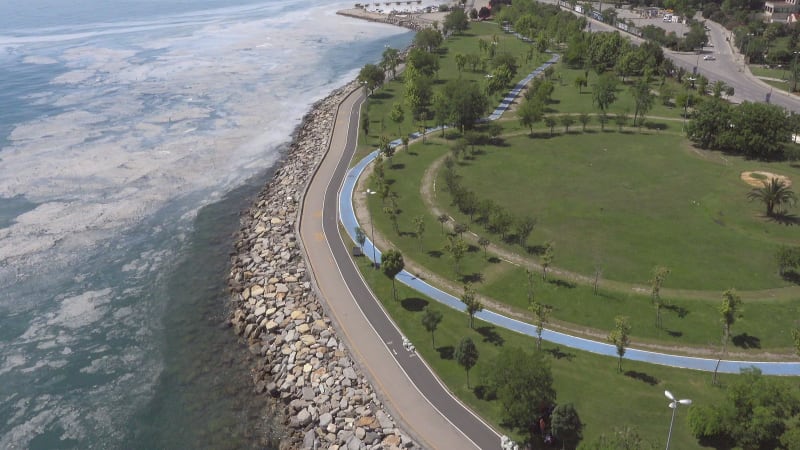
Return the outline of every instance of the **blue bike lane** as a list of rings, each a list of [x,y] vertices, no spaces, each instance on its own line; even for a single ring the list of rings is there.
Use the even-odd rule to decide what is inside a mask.
[[[360,226],[357,220],[353,206],[353,198],[357,181],[368,164],[376,158],[379,152],[375,150],[360,161],[348,171],[339,196],[338,212],[340,221],[351,239],[355,242],[355,229]],[[713,372],[719,360],[653,352],[629,347],[625,354],[625,359],[667,366]],[[800,376],[800,362],[773,362],[721,360],[718,371],[722,373],[739,373],[742,369],[756,367],[766,375]],[[542,333],[542,339],[562,346],[617,358],[616,347],[608,343],[577,337],[551,330],[545,329]],[[405,270],[396,276],[396,280],[448,307],[462,312],[466,311],[465,305],[456,297],[434,287]],[[537,336],[535,326],[485,309],[474,316],[491,324],[533,337]],[[558,55],[554,55],[549,61],[535,70],[513,88],[489,117],[488,120],[496,120],[508,109],[516,97],[530,80],[542,73],[544,69],[558,61]],[[362,251],[373,263],[380,263],[381,253],[368,235]],[[420,133],[412,133],[410,139],[418,138]],[[399,145],[401,140],[392,141],[392,145]],[[432,128],[425,132],[435,131],[439,128]]]

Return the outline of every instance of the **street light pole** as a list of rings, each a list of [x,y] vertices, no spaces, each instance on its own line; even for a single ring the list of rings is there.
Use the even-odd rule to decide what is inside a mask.
[[[686,399],[676,400],[672,393],[666,390],[664,392],[666,397],[672,402],[668,406],[673,410],[671,419],[666,446],[666,450],[669,450],[669,447],[671,438],[671,434],[673,427],[675,415],[677,409],[679,404],[687,405],[691,405],[692,401],[690,399]]]
[[[372,259],[374,269],[377,269],[378,265],[376,259],[376,255],[374,235],[374,218],[370,216],[371,230],[371,234],[370,238],[372,247],[373,258]],[[377,193],[376,191],[372,191],[368,188],[365,193],[368,195],[373,195]]]

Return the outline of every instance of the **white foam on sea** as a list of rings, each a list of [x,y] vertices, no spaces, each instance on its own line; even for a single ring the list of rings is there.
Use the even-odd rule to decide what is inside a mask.
[[[54,71],[46,89],[23,93],[31,105],[52,110],[15,126],[0,152],[0,198],[21,195],[38,205],[0,232],[0,312],[5,320],[17,321],[22,327],[12,340],[0,340],[0,384],[16,393],[0,402],[0,409],[9,419],[0,425],[0,448],[24,448],[46,430],[59,429],[62,438],[114,444],[125,435],[131,413],[150,398],[161,368],[152,334],[158,323],[152,285],[188,234],[188,229],[199,207],[217,200],[245,179],[275,164],[278,146],[287,141],[310,104],[356,75],[358,65],[342,71],[338,65],[361,43],[400,35],[404,30],[337,16],[335,10],[353,7],[350,3],[317,2],[312,8],[296,0],[285,0],[142,19],[0,31],[0,64],[22,64],[33,69]],[[145,237],[171,233],[167,246],[132,243],[121,238],[133,230]],[[70,388],[73,377],[92,377],[92,385]]]

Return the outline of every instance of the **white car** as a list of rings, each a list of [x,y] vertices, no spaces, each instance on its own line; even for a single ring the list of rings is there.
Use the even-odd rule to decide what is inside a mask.
[[[712,61],[716,59],[713,55],[707,55],[703,57],[703,60],[710,61]]]

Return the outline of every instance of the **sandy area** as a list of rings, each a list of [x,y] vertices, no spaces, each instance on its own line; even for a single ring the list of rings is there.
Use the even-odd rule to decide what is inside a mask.
[[[792,185],[791,179],[785,176],[763,171],[747,171],[741,173],[741,179],[750,185],[756,187],[763,187],[764,183],[774,178],[775,178],[781,181],[788,187]]]

